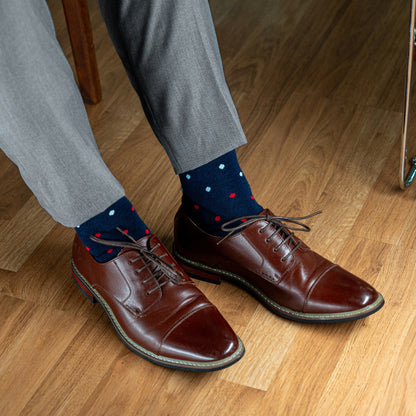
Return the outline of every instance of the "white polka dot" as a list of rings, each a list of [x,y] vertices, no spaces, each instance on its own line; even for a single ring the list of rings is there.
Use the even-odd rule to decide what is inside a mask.
[[[239,176],[242,177],[243,175],[243,174],[240,170]]]
[[[223,170],[225,167],[225,165],[223,164],[221,164],[218,166],[220,170]]]
[[[77,226],[76,227],[76,228],[80,228],[80,225],[79,225]]]
[[[191,177],[192,176],[188,174],[184,177],[187,177],[185,178],[189,180]]]
[[[206,192],[210,192],[211,191],[211,187],[207,186],[205,189]]]
[[[113,216],[115,213],[115,211],[113,210],[111,210],[108,215],[111,216]]]

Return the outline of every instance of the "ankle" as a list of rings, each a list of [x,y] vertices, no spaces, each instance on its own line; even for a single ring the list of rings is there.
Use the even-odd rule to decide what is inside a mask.
[[[191,171],[185,172],[179,175],[182,184],[183,194],[183,205],[189,216],[205,231],[215,235],[223,235],[221,225],[230,220],[248,215],[256,215],[263,209],[256,201],[253,195],[249,184],[239,165],[235,151],[232,151],[210,162]]]
[[[86,249],[94,258],[97,262],[105,262],[110,260],[117,256],[121,249],[117,247],[109,247],[92,240],[91,237],[101,238],[106,240],[123,241],[127,238],[116,228],[123,230],[136,240],[150,233],[150,231],[138,215],[130,201],[124,196],[102,212],[75,228],[75,230]]]

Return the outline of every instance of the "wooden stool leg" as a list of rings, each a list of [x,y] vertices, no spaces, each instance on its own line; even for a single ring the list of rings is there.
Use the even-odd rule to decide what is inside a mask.
[[[411,7],[410,30],[410,35],[408,53],[408,59],[406,77],[405,100],[403,112],[404,116],[402,132],[402,140],[400,158],[400,162],[399,183],[402,190],[407,189],[416,177],[416,156],[411,161],[411,167],[408,173],[406,174],[408,140],[409,132],[408,130],[410,117],[410,108],[412,88],[412,78],[415,43],[416,10],[416,0],[411,0]]]
[[[90,104],[95,104],[99,102],[102,97],[95,52],[93,43],[93,39],[89,14],[87,0],[62,0],[67,25],[76,69],[79,86],[84,101]]]

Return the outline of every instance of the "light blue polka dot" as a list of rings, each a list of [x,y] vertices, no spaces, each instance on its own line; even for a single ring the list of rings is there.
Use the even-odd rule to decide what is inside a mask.
[[[225,167],[225,165],[223,164],[221,164],[218,166],[220,170],[223,170]]]
[[[211,187],[207,186],[205,189],[206,192],[210,192],[211,191]]]
[[[115,211],[113,210],[111,210],[108,215],[111,216],[113,216],[115,213]]]
[[[185,175],[186,179],[188,179],[188,181],[191,177],[191,175],[187,174],[186,173],[186,177]]]
[[[240,170],[239,175],[241,178],[243,175],[243,174]]]

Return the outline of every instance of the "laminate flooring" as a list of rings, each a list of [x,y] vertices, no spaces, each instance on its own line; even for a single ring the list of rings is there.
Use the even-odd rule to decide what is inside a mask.
[[[0,153],[0,415],[14,415],[265,415],[416,415],[416,185],[403,192],[397,186],[410,1],[306,0],[214,0],[210,1],[226,74],[249,143],[238,150],[240,163],[259,202],[279,215],[300,216],[322,209],[324,213],[309,220],[312,232],[299,236],[315,250],[367,280],[384,295],[386,303],[382,310],[366,319],[350,323],[326,325],[303,325],[276,317],[241,290],[225,282],[219,286],[197,283],[223,314],[246,344],[246,355],[239,363],[225,370],[207,374],[188,373],[158,367],[133,354],[119,341],[101,307],[88,302],[71,280],[70,261],[73,231],[56,223],[45,213],[20,177],[17,168]],[[89,1],[103,92],[103,102],[86,108],[104,160],[122,184],[144,220],[169,248],[172,243],[173,218],[180,201],[180,184],[164,152],[154,136],[108,36],[96,0]],[[60,42],[72,65],[72,60],[61,2],[49,2]],[[410,142],[410,153],[416,149]]]

